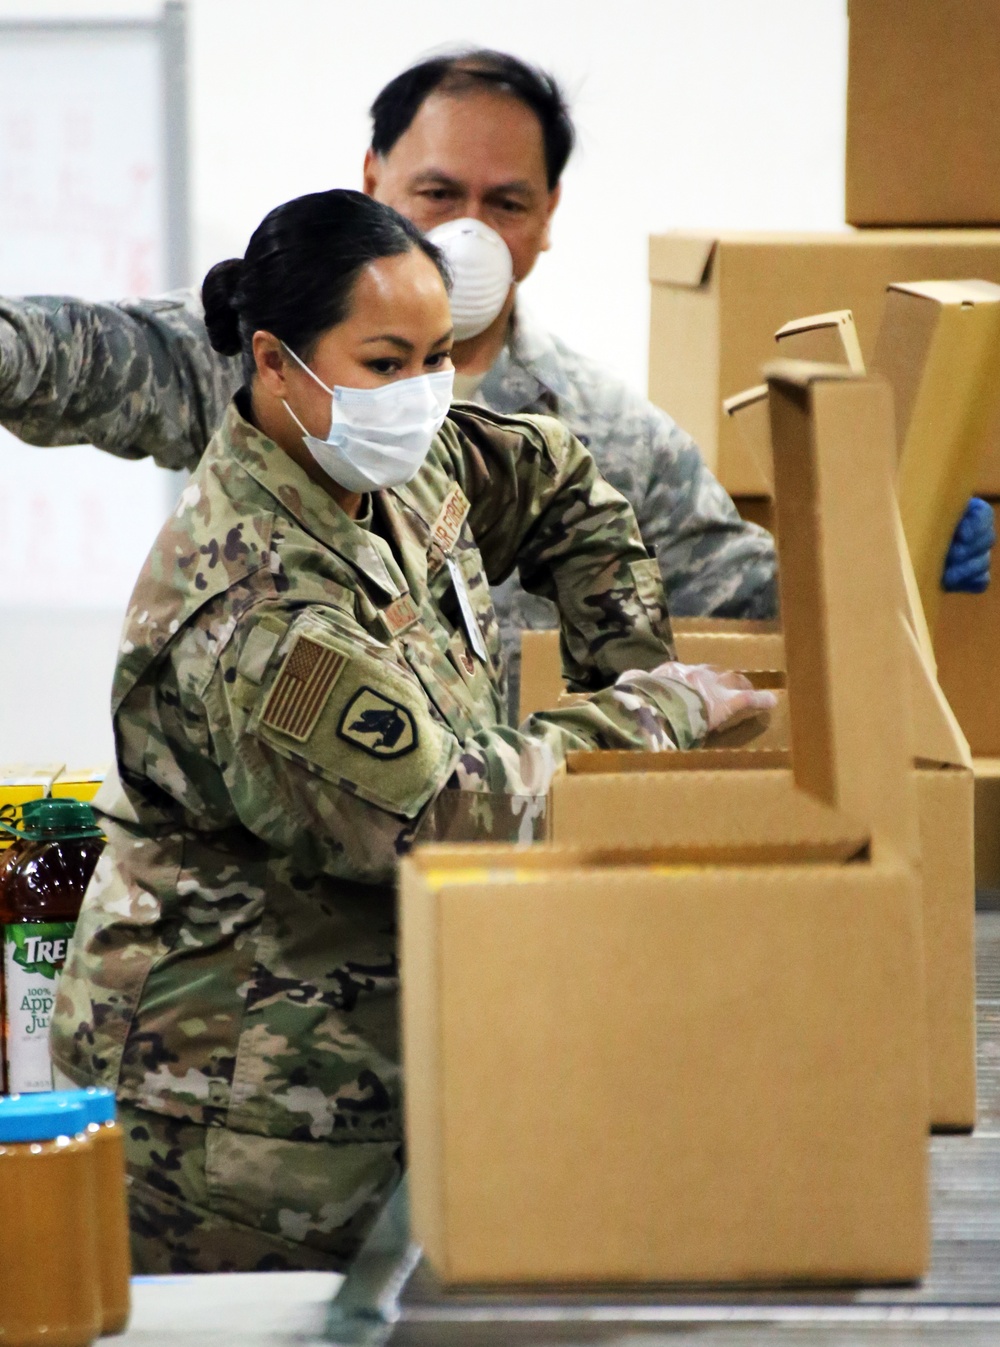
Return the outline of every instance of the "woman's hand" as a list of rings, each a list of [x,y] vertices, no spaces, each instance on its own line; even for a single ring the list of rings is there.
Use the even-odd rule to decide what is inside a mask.
[[[742,673],[721,670],[709,665],[688,665],[669,660],[650,671],[630,670],[620,675],[615,684],[617,700],[628,709],[637,712],[642,700],[643,683],[651,683],[664,689],[677,685],[696,695],[704,710],[707,733],[729,726],[775,708],[777,699],[773,692],[755,689]],[[669,748],[675,746],[666,740],[662,725],[658,725],[659,734],[647,736],[662,741],[648,746],[658,748]]]

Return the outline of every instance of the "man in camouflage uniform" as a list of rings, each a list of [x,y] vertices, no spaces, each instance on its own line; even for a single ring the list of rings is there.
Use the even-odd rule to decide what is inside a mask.
[[[251,425],[240,393],[155,544],[131,600],[113,691],[118,770],[97,799],[111,841],[90,888],[59,990],[51,1037],[56,1069],[72,1081],[116,1088],[127,1132],[138,1269],[148,1271],[344,1266],[399,1173],[401,1130],[392,877],[398,856],[417,840],[532,840],[540,831],[551,772],[569,748],[692,746],[713,722],[709,703],[687,686],[648,672],[672,654],[662,586],[625,500],[602,480],[587,453],[555,419],[506,420],[476,409],[453,409],[415,480],[366,499],[367,514],[353,521],[284,452]],[[594,695],[581,706],[533,716],[521,732],[502,725],[502,645],[489,587],[517,563],[531,592],[560,598],[564,659],[573,686]]]
[[[485,336],[455,345],[456,371],[491,364],[473,396],[482,405],[502,413],[541,412],[559,417],[589,447],[602,473],[633,505],[646,543],[658,560],[673,614],[772,617],[777,609],[775,552],[769,533],[741,519],[728,496],[708,470],[694,441],[665,414],[596,362],[580,355],[534,323],[512,292],[509,304]],[[239,361],[215,354],[208,341],[195,294],[101,306],[60,299],[0,302],[0,421],[28,443],[51,444],[87,441],[123,457],[153,456],[165,468],[194,468],[240,380]],[[426,228],[463,214],[481,218],[504,237],[514,258],[516,280],[524,280],[548,242],[548,224],[556,204],[562,163],[552,161],[545,134],[551,117],[563,118],[571,146],[573,132],[556,86],[521,63],[496,53],[476,53],[451,64],[484,72],[470,84],[453,87],[441,61],[426,62],[393,81],[376,99],[374,147],[366,160],[365,189]],[[516,708],[520,628],[556,626],[554,605],[525,591],[514,575],[496,596]],[[427,166],[447,162],[448,177],[427,183]],[[407,87],[402,115],[393,89],[402,81]],[[392,141],[380,124],[392,120]]]

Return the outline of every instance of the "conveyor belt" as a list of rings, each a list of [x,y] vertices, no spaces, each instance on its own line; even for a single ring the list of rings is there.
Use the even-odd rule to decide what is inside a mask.
[[[918,1343],[997,1347],[1000,1342],[1000,909],[977,913],[977,968],[979,1125],[974,1135],[932,1138],[933,1250],[931,1271],[920,1286],[853,1290],[716,1293],[653,1291],[627,1294],[477,1293],[442,1292],[414,1246],[407,1244],[405,1191],[394,1199],[338,1296],[331,1321],[332,1341],[371,1347],[540,1347],[544,1344],[661,1347],[749,1347],[770,1342],[779,1347],[906,1347]]]

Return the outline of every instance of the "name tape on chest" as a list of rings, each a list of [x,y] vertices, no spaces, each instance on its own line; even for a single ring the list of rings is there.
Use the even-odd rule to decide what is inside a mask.
[[[420,610],[410,594],[406,593],[402,595],[387,607],[379,611],[379,619],[390,639],[397,637],[415,624],[420,618]]]
[[[299,635],[282,664],[261,716],[261,723],[300,742],[308,741],[334,686],[348,661],[345,655],[304,635]]]
[[[447,495],[431,531],[431,540],[446,557],[453,550],[469,512],[471,505],[459,485],[454,485]]]

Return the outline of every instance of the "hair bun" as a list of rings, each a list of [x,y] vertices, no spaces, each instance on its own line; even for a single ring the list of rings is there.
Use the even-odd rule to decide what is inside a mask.
[[[204,309],[205,323],[212,347],[221,354],[229,356],[239,354],[241,347],[239,317],[239,292],[244,266],[243,259],[228,259],[213,266],[205,277],[201,292]]]

